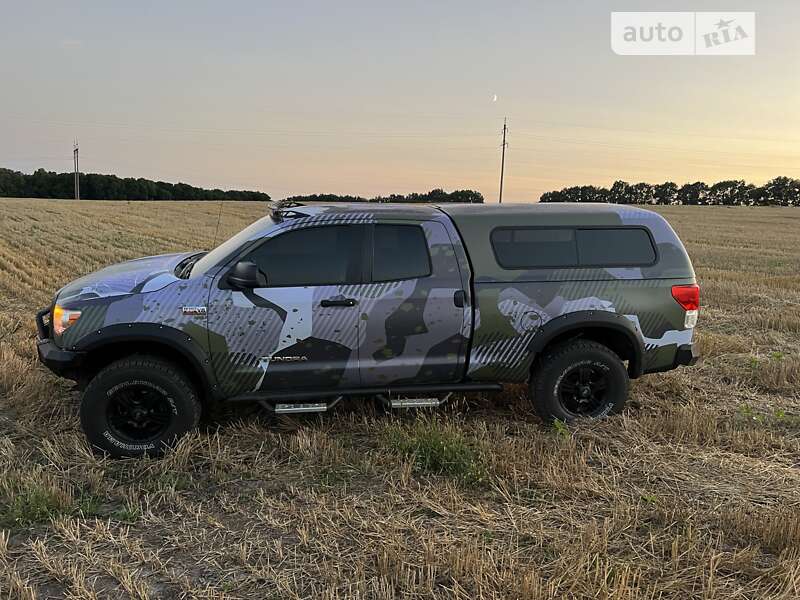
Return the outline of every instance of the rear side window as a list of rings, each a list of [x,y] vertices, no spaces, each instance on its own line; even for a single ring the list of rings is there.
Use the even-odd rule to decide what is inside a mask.
[[[498,263],[505,269],[599,267],[649,265],[655,263],[656,255],[651,238],[645,230],[640,228],[522,228],[505,227],[494,230],[491,235],[491,241]]]
[[[327,285],[357,283],[361,282],[363,226],[357,225],[330,225],[290,231],[269,239],[248,255],[247,260],[255,262],[261,271],[267,276],[267,287]]]
[[[575,229],[549,229],[503,228],[492,232],[491,240],[499,264],[503,267],[509,269],[561,267],[576,266],[578,260],[575,239]]]
[[[390,281],[425,277],[431,274],[431,267],[426,238],[421,227],[414,225],[383,225],[379,224],[374,227],[373,270],[372,280],[376,282]]]
[[[645,230],[636,228],[625,229],[590,229],[576,230],[579,265],[620,266],[648,265],[655,262],[656,254],[650,237]]]

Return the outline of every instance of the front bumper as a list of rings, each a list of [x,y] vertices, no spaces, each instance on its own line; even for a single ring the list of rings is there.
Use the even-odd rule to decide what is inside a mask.
[[[50,326],[44,320],[50,313],[52,309],[48,308],[38,312],[36,316],[36,322],[38,334],[37,345],[38,358],[45,366],[57,375],[71,379],[77,379],[80,367],[85,353],[65,350],[58,347],[50,337]]]

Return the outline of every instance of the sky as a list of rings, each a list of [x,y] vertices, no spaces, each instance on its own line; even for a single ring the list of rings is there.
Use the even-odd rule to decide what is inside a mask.
[[[0,166],[30,172],[37,168],[71,172],[73,139],[80,142],[81,170],[231,189],[262,190],[274,198],[313,193],[373,195],[427,191],[433,188],[480,190],[489,202],[498,199],[502,120],[509,119],[504,201],[535,202],[543,192],[573,185],[610,185],[616,179],[650,182],[743,179],[758,184],[778,175],[800,176],[800,3],[796,0],[654,1],[552,0],[545,2],[404,1],[400,2],[221,1],[123,2],[6,2],[0,21]],[[756,56],[618,56],[610,49],[610,11],[756,11]]]

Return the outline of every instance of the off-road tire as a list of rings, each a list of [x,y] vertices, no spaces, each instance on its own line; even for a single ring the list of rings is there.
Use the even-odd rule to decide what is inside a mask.
[[[533,371],[529,389],[534,410],[546,422],[560,421],[569,422],[581,417],[600,418],[620,412],[624,406],[628,396],[629,378],[624,364],[614,352],[602,344],[587,340],[576,340],[558,345],[546,351],[537,364]],[[593,372],[603,374],[606,380],[605,391],[597,396],[598,408],[584,412],[570,410],[562,399],[562,395],[567,393],[563,387],[566,383],[566,377],[572,377],[574,373],[579,372],[583,367]]]
[[[80,405],[80,418],[83,430],[92,448],[116,457],[159,456],[182,436],[197,427],[201,414],[201,406],[194,388],[183,369],[160,358],[144,355],[134,355],[114,362],[99,371],[86,387]],[[156,431],[153,438],[138,440],[134,437],[127,437],[114,427],[115,417],[112,402],[119,402],[117,395],[134,393],[134,389],[138,393],[151,393],[153,398],[164,398],[160,418],[163,422],[163,431]]]

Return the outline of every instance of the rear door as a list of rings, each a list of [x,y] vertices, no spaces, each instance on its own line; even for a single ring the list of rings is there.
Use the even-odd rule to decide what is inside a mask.
[[[373,386],[454,382],[462,378],[470,323],[468,301],[453,243],[445,227],[439,222],[398,222],[377,223],[367,230],[369,285],[361,287],[359,299],[359,360],[362,386]]]
[[[248,290],[225,289],[224,281],[216,282],[208,317],[213,365],[226,395],[258,391],[320,389],[357,386],[359,382],[358,357],[358,294],[364,280],[364,257],[366,253],[366,226],[354,224],[330,224],[279,231],[240,259],[254,262],[266,279],[265,287]]]

